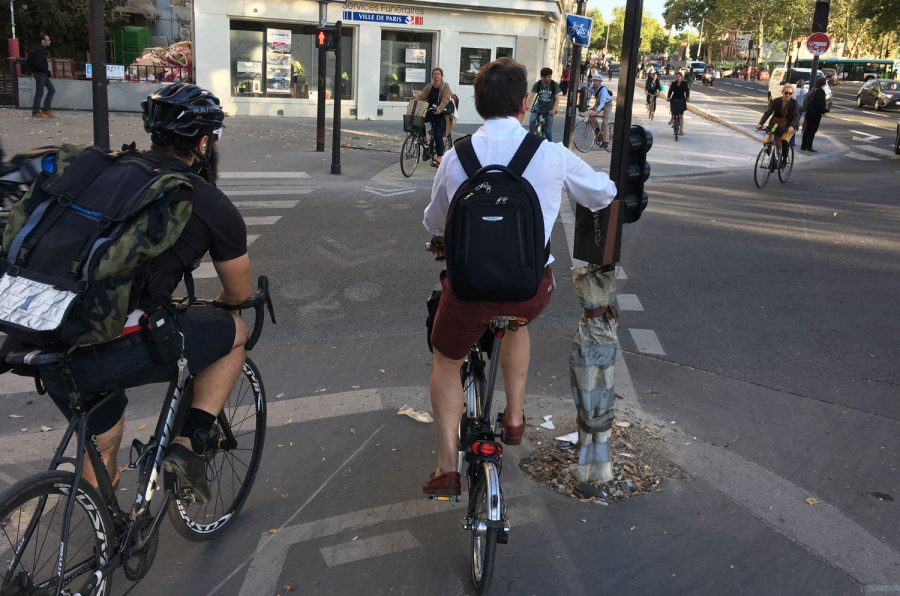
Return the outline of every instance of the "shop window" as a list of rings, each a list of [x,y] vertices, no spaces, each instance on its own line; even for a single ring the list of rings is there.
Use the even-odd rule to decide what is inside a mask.
[[[417,94],[430,80],[430,73],[433,67],[438,65],[434,64],[433,45],[434,33],[382,30],[381,37],[381,59],[379,101],[406,101]]]
[[[232,95],[237,96],[313,98],[317,92],[318,70],[318,51],[315,47],[315,25],[307,25],[237,21],[232,21],[230,35],[230,54],[232,85]],[[353,99],[354,89],[353,56],[354,28],[344,28],[342,36],[342,52],[340,86],[342,99]],[[332,97],[335,87],[335,56],[333,52],[326,52],[326,97]]]
[[[514,49],[510,47],[496,47],[496,58],[506,57],[514,59]]]
[[[465,85],[470,86],[474,85],[476,76],[481,67],[491,62],[491,49],[483,48],[473,48],[461,47],[460,54],[459,85]]]

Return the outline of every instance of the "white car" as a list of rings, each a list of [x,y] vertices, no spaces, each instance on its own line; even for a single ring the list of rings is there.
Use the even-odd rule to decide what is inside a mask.
[[[796,84],[801,80],[807,82],[805,86],[809,88],[811,68],[796,68],[790,69],[790,76],[788,76],[789,69],[782,67],[776,67],[772,72],[768,85],[768,101],[770,105],[774,98],[781,96],[782,88],[786,83]],[[824,88],[826,96],[826,111],[830,113],[833,103],[833,97],[831,88],[826,81]],[[824,78],[824,73],[818,69],[818,76]]]

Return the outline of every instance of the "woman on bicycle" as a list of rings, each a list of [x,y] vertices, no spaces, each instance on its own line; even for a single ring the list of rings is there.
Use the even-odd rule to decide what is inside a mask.
[[[676,75],[675,80],[670,86],[667,94],[667,98],[670,103],[670,108],[672,117],[669,122],[670,125],[674,123],[674,118],[681,115],[681,124],[679,132],[680,136],[684,134],[683,125],[683,115],[686,110],[686,103],[689,98],[690,90],[688,84],[684,79],[684,75],[679,71]]]
[[[661,83],[658,78],[658,73],[654,70],[650,72],[650,73],[645,85],[646,99],[648,106],[653,102],[655,102],[658,95],[661,90]]]
[[[785,166],[789,152],[788,146],[799,123],[799,111],[797,102],[792,98],[794,91],[793,85],[787,83],[782,89],[782,97],[776,98],[765,112],[756,127],[756,131],[762,129],[766,121],[770,119],[768,126],[777,126],[776,132],[781,142],[781,165]],[[772,134],[768,131],[763,142],[768,143]]]
[[[449,85],[443,79],[444,74],[442,68],[436,67],[432,71],[432,81],[423,88],[418,97],[419,101],[426,101],[429,107],[425,117],[425,122],[432,122],[432,134],[435,146],[435,156],[431,163],[435,168],[440,164],[445,150],[444,139],[447,134],[447,126],[445,110],[447,106],[452,100],[452,92]]]

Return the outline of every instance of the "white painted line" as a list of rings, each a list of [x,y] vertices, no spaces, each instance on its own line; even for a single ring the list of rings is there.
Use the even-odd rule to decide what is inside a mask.
[[[320,553],[328,566],[333,567],[366,559],[405,551],[421,547],[421,543],[407,530],[403,530],[370,538],[346,542],[326,547],[320,548]]]
[[[653,330],[641,329],[629,329],[630,333],[638,351],[645,354],[650,354],[663,356],[665,353],[658,339],[656,334]]]
[[[212,262],[204,261],[192,272],[193,279],[209,279],[217,277],[217,273],[215,270]]]
[[[30,377],[25,377],[9,373],[0,375],[0,395],[7,395],[21,393],[34,392],[36,391],[34,379]],[[8,406],[4,409],[9,410]]]
[[[863,142],[867,142],[875,140],[882,138],[882,137],[875,135],[870,134],[856,130],[850,129],[849,132],[854,133],[861,136],[859,137],[854,136],[851,140],[855,142],[861,141]]]
[[[302,195],[311,193],[314,189],[310,188],[286,189],[262,190],[235,190],[221,189],[228,196],[271,196],[284,195],[288,196],[295,195]]]
[[[244,221],[247,226],[262,225],[272,225],[276,223],[282,216],[247,216],[249,217],[244,217]]]
[[[297,172],[273,171],[267,172],[256,171],[252,172],[219,172],[218,177],[224,179],[288,179],[311,178],[306,172]]]
[[[851,151],[852,152],[846,153],[846,157],[862,161],[877,161],[877,158]]]
[[[240,209],[289,209],[294,207],[300,202],[297,200],[263,200],[259,201],[233,201],[234,206]]]
[[[854,149],[862,150],[868,152],[893,158],[897,156],[893,150],[885,149],[880,147],[869,145],[854,145]]]
[[[17,480],[4,472],[0,471],[0,482],[2,482],[8,485],[10,485],[14,484]]]
[[[617,304],[620,310],[625,311],[645,311],[637,295],[635,294],[618,294],[616,298]]]
[[[248,234],[247,237],[247,245],[249,246],[255,242],[260,236],[259,234]]]
[[[628,278],[623,267],[619,266],[616,266],[616,279],[627,280]]]

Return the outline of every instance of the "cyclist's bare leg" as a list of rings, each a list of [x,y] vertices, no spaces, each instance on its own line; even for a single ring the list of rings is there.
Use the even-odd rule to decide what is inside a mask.
[[[453,360],[443,355],[435,347],[433,355],[432,373],[430,383],[430,392],[437,442],[437,467],[435,476],[458,469],[458,423],[463,411],[465,399],[460,381],[460,370],[464,360]]]
[[[525,392],[530,356],[530,337],[527,327],[520,327],[517,331],[507,333],[501,346],[500,363],[503,375],[506,398],[506,423],[512,426],[518,426],[524,423],[524,408]]]
[[[235,337],[233,347],[228,354],[197,373],[193,383],[193,401],[190,407],[202,410],[214,416],[218,415],[221,411],[242,370],[246,355],[244,344],[248,338],[249,333],[246,325],[236,313],[231,312],[235,325]]]
[[[124,432],[124,418],[120,418],[112,428],[103,433],[94,436],[94,441],[104,461],[107,475],[112,481],[112,485],[115,490],[118,486],[120,478],[117,466],[117,459],[118,451],[122,441]],[[85,464],[83,467],[82,477],[95,488],[98,488],[97,476],[89,460],[85,459]]]

